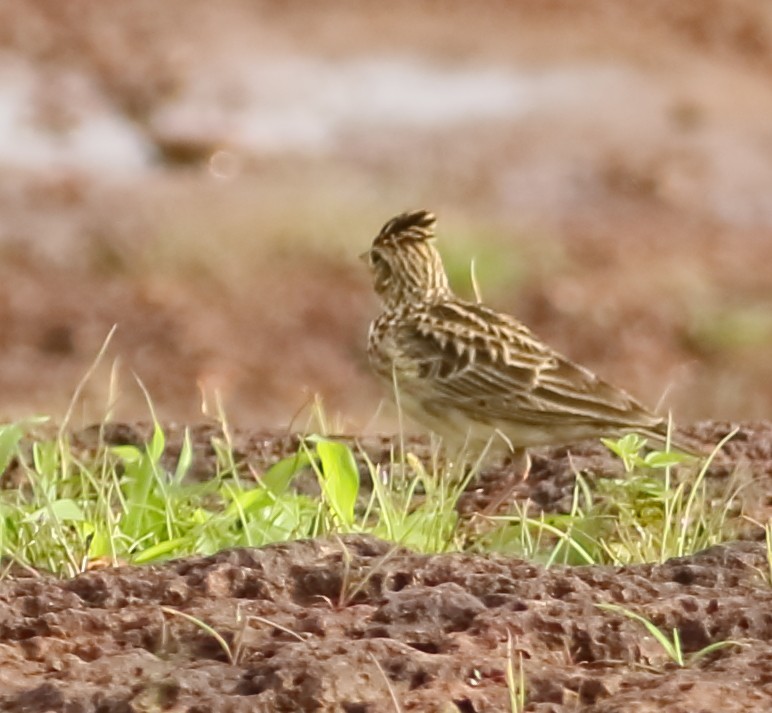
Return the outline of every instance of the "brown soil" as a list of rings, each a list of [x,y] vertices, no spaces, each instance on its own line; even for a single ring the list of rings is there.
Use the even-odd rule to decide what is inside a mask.
[[[370,538],[349,537],[333,540],[303,541],[256,550],[242,549],[155,566],[90,572],[68,581],[26,576],[0,582],[2,653],[0,706],[7,712],[107,711],[510,711],[506,676],[509,655],[525,673],[528,711],[766,711],[772,704],[772,589],[762,576],[768,565],[762,544],[739,542],[666,563],[625,567],[543,567],[519,560],[493,557],[416,555]],[[687,655],[715,641],[738,641],[684,668],[677,668],[639,623],[595,607],[600,603],[615,603],[642,613],[667,632],[677,627]],[[214,628],[231,646],[232,662],[212,635],[168,610],[187,613]]]
[[[516,314],[557,347],[655,405],[664,393],[680,424],[711,418],[686,430],[713,445],[739,420],[745,424],[708,476],[712,488],[742,485],[735,515],[765,522],[771,514],[772,439],[767,419],[772,411],[772,161],[772,5],[754,0],[604,0],[476,3],[447,1],[374,3],[229,0],[38,1],[0,5],[0,111],[20,87],[24,129],[53,147],[94,116],[108,117],[145,148],[124,152],[128,167],[113,164],[114,141],[100,144],[97,166],[32,160],[0,137],[0,416],[14,420],[40,411],[60,418],[113,324],[117,334],[72,414],[75,427],[116,415],[132,424],[149,416],[134,374],[145,384],[160,418],[185,423],[200,421],[200,388],[211,415],[216,391],[234,427],[238,456],[259,469],[298,446],[294,436],[248,429],[303,427],[308,413],[297,414],[320,393],[342,432],[365,433],[395,425],[388,412],[372,422],[382,396],[362,356],[365,327],[377,308],[357,256],[384,220],[403,208],[425,205],[438,213],[456,284],[465,289],[468,260],[476,254],[485,299]],[[506,680],[508,643],[525,672],[528,711],[766,711],[772,709],[771,596],[763,545],[746,540],[658,566],[549,568],[498,557],[414,555],[371,540],[352,538],[228,552],[156,566],[90,572],[67,582],[16,571],[0,583],[0,710],[28,713],[280,711],[510,711]],[[288,77],[313,95],[318,69],[346,74],[352,63],[407,58],[443,81],[459,71],[511,72],[538,88],[535,103],[523,114],[423,125],[381,124],[367,112],[312,149],[240,143],[235,129],[254,73],[278,59],[295,68]],[[535,510],[566,511],[576,470],[614,476],[620,468],[599,446],[585,445],[535,454],[531,477],[514,491]],[[675,668],[640,624],[593,607],[599,602],[618,602],[681,634],[687,653],[724,638],[739,641],[685,668]],[[508,474],[506,466],[488,469],[460,505],[466,515],[486,506]],[[196,477],[211,473],[210,426],[196,430]],[[237,654],[232,663],[211,635],[163,606],[195,616],[218,630]],[[108,439],[141,442],[145,426],[108,428]],[[388,451],[390,440],[357,437],[375,457]],[[755,539],[759,528],[747,524],[737,535]],[[403,81],[408,104],[422,99]]]

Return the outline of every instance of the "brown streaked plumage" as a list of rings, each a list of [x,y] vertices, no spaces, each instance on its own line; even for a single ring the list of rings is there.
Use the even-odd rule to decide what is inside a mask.
[[[498,432],[514,451],[544,445],[567,445],[587,438],[614,437],[633,431],[663,444],[667,433],[667,420],[652,413],[632,397],[549,347],[515,318],[476,303],[460,299],[450,289],[441,257],[434,245],[435,216],[420,210],[401,214],[384,225],[367,253],[376,291],[385,309],[370,325],[368,353],[374,371],[392,386],[396,381],[400,403],[408,413],[435,432],[454,441],[483,445]]]

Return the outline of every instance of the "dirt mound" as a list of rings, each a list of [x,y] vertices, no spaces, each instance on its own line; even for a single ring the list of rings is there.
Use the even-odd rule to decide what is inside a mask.
[[[68,581],[29,576],[0,582],[1,708],[6,711],[263,711],[508,711],[507,662],[524,671],[528,711],[712,710],[761,711],[772,705],[772,589],[761,574],[769,569],[762,545],[739,542],[659,565],[624,567],[545,568],[519,560],[465,555],[429,556],[413,554],[372,538],[348,537],[337,540],[302,541],[258,550],[242,549],[155,566],[90,572]],[[686,656],[718,641],[738,641],[684,668],[677,667],[639,622],[595,606],[602,603],[618,604],[644,615],[666,632],[678,628]],[[185,613],[212,627],[230,647],[230,657],[209,631],[169,610]]]

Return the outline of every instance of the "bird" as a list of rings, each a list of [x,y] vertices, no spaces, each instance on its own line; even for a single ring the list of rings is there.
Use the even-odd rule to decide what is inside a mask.
[[[653,413],[627,392],[614,386],[545,343],[516,318],[480,303],[459,298],[451,289],[442,259],[435,245],[436,216],[425,209],[403,212],[385,223],[364,255],[382,311],[369,326],[367,352],[373,371],[395,391],[400,408],[418,422],[447,441],[480,450],[498,442],[523,462],[524,478],[530,467],[529,449],[544,446],[567,446],[584,440],[636,433],[660,444],[669,444],[668,419]]]

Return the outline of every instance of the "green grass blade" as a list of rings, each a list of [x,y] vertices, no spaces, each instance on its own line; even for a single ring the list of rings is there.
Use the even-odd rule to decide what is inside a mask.
[[[609,604],[596,604],[595,606],[600,609],[614,612],[641,623],[662,647],[671,659],[676,662],[679,666],[683,666],[683,657],[680,649],[678,632],[674,628],[674,641],[672,641],[657,627],[650,620],[639,614],[619,605]]]
[[[148,547],[131,556],[131,560],[133,564],[144,564],[178,552],[183,546],[189,542],[189,538],[182,537],[172,539],[163,541]]]
[[[688,656],[687,661],[688,665],[694,664],[705,656],[718,650],[731,646],[736,646],[740,647],[744,644],[741,642],[731,640],[722,641],[713,643]]]
[[[174,476],[175,483],[181,483],[192,465],[193,459],[193,451],[189,429],[185,427],[183,441]]]
[[[7,424],[0,427],[0,475],[5,472],[16,452],[19,443],[24,433],[22,428],[16,424]]]

